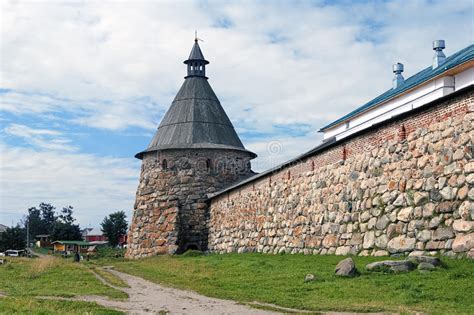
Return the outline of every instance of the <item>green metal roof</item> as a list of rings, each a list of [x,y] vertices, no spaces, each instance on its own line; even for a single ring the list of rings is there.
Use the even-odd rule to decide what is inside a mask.
[[[391,89],[339,119],[325,126],[318,131],[325,131],[325,130],[351,118],[390,99],[395,97],[406,91],[415,87],[441,74],[446,71],[466,62],[474,59],[474,44],[473,44],[447,57],[444,63],[438,67],[434,69],[431,66],[404,80],[405,81],[395,89]]]
[[[53,244],[56,243],[57,243],[65,245],[81,245],[79,246],[93,245],[88,242],[84,241],[54,241]]]

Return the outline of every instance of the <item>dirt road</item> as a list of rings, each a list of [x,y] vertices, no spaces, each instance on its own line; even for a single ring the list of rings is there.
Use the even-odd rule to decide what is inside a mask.
[[[104,306],[126,312],[130,314],[276,314],[271,312],[255,309],[245,305],[237,304],[236,302],[206,297],[190,291],[186,291],[162,286],[158,284],[127,274],[111,269],[107,270],[120,278],[128,284],[129,288],[113,287],[117,289],[125,292],[129,295],[129,299],[122,301],[110,300],[106,298],[97,296],[85,296],[77,297],[76,300],[95,302]]]

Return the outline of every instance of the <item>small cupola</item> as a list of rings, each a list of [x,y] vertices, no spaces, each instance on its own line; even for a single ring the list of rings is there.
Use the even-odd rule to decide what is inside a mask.
[[[187,66],[187,76],[184,78],[193,77],[202,77],[208,79],[205,75],[205,66],[209,63],[204,57],[198,43],[198,39],[196,36],[195,41],[188,60],[184,61]]]

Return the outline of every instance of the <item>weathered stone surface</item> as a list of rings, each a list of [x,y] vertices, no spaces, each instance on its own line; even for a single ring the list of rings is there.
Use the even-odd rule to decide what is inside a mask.
[[[387,215],[382,215],[377,221],[376,226],[375,224],[376,229],[380,230],[384,230],[386,228],[390,221]]]
[[[459,232],[469,232],[474,231],[474,221],[459,220],[455,220],[453,223],[453,227],[454,231]]]
[[[363,247],[364,249],[368,249],[373,248],[373,247],[375,243],[375,232],[373,231],[367,231],[364,236]]]
[[[469,192],[468,186],[464,186],[460,188],[457,193],[457,199],[462,200],[466,199],[466,198],[468,195],[468,190]]]
[[[464,166],[464,170],[465,174],[467,174],[474,173],[474,162],[470,162],[468,163]]]
[[[389,255],[388,251],[384,250],[378,250],[374,252],[373,256],[379,257],[382,256],[387,256]]]
[[[391,260],[388,260],[384,261],[376,262],[366,265],[366,269],[369,271],[375,271],[373,272],[382,271],[388,272],[386,271],[395,272],[408,272],[414,270],[416,267],[416,265],[410,261],[404,260],[399,261]]]
[[[348,277],[353,277],[357,275],[357,270],[354,262],[352,258],[349,257],[339,262],[335,269],[335,275],[339,276]]]
[[[414,195],[414,204],[415,206],[419,206],[423,205],[429,201],[429,194],[424,192],[415,192]]]
[[[304,279],[304,282],[310,282],[315,280],[315,278],[314,274],[307,274]]]
[[[468,193],[468,199],[472,201],[474,201],[474,188],[471,188]]]
[[[387,235],[383,234],[376,238],[375,242],[375,246],[378,248],[385,249],[387,247],[388,239]]]
[[[454,237],[454,233],[451,227],[440,227],[434,231],[432,237],[433,240],[446,240]]]
[[[393,205],[399,207],[406,206],[406,200],[404,195],[402,194],[398,195],[398,196],[393,203]]]
[[[172,254],[185,251],[189,246],[203,250],[208,249],[207,217],[208,213],[207,194],[223,188],[249,175],[251,171],[248,162],[250,158],[245,152],[222,150],[167,150],[162,152],[147,153],[143,156],[141,176],[136,198],[135,209],[129,232],[128,245],[126,258],[136,258],[160,254]],[[225,161],[235,167],[235,172],[228,172],[225,167],[211,169],[205,165],[209,161]]]
[[[415,238],[411,238],[404,236],[400,236],[390,240],[387,245],[387,248],[390,253],[407,252],[413,250],[416,242]]]
[[[438,215],[437,217],[432,218],[429,223],[429,227],[430,229],[434,229],[438,227],[440,225],[441,219]]]
[[[408,208],[404,208],[400,210],[397,216],[397,218],[399,221],[406,222],[410,221],[411,215],[412,217],[413,209],[414,208],[409,207]]]
[[[428,263],[434,266],[440,266],[441,264],[441,262],[439,258],[435,257],[421,255],[419,256],[410,256],[409,260],[417,264],[422,263]]]
[[[469,233],[471,234],[460,235],[456,236],[452,245],[452,247],[453,251],[458,253],[461,252],[466,252],[473,248],[474,248],[474,233]]]
[[[472,161],[473,134],[469,124],[455,125],[454,121],[462,121],[466,105],[460,105],[450,118],[430,122],[429,128],[419,127],[415,123],[409,137],[401,141],[396,136],[400,127],[398,123],[380,127],[380,134],[395,135],[395,139],[373,143],[375,133],[358,135],[344,142],[349,157],[341,164],[339,153],[343,147],[337,145],[312,156],[306,161],[301,161],[243,185],[211,200],[211,206],[208,218],[209,226],[209,249],[214,252],[253,251],[272,253],[283,252],[313,254],[331,254],[378,255],[386,253],[407,255],[411,252],[463,256],[471,252],[463,241],[466,235],[473,233],[470,222],[474,222],[474,176]],[[446,108],[455,108],[444,102],[428,110],[440,110],[444,118]],[[365,143],[362,151],[360,143]]]
[[[444,200],[450,200],[454,199],[455,195],[454,195],[452,187],[448,186],[447,186],[440,190],[439,192],[441,196]]]
[[[431,239],[431,231],[427,230],[423,230],[419,232],[418,231],[416,238],[420,241],[425,242]]]
[[[337,244],[337,236],[332,234],[331,234],[329,235],[328,235],[324,238],[322,243],[325,248],[335,247]]]
[[[468,220],[473,221],[474,219],[474,202],[466,201],[464,201],[460,206],[458,210],[458,212],[460,216],[463,220]]]
[[[335,255],[349,255],[347,254],[351,253],[351,247],[349,246],[341,246],[336,249]]]
[[[427,262],[422,262],[418,265],[417,269],[421,271],[433,271],[437,268],[432,264]]]

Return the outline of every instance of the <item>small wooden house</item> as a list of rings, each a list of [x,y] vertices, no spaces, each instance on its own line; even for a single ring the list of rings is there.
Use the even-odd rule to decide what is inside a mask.
[[[89,247],[94,246],[88,242],[82,241],[54,241],[52,244],[54,248],[54,253],[69,254],[77,252],[82,253],[87,253]]]
[[[35,235],[36,242],[36,246],[39,247],[51,247],[52,245],[50,235],[45,234]]]

